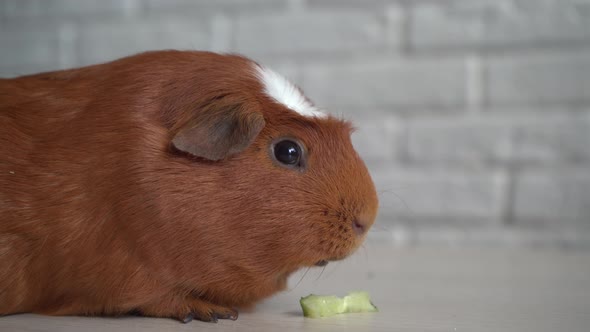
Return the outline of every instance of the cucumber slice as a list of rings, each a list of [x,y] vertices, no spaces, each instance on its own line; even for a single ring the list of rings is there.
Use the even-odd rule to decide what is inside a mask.
[[[327,317],[335,315],[341,313],[345,312],[345,304],[344,300],[335,296],[321,296],[312,294],[305,297],[301,298],[300,303],[305,317],[317,318],[320,317]]]
[[[323,296],[312,294],[300,299],[300,304],[302,308],[304,316],[312,318],[327,317],[342,313],[365,312],[374,312],[379,310],[371,303],[369,295],[367,292],[352,292],[343,298],[341,298],[334,296]]]
[[[377,307],[373,305],[367,292],[352,292],[345,296],[344,299],[346,310],[346,312],[374,312],[378,311]]]

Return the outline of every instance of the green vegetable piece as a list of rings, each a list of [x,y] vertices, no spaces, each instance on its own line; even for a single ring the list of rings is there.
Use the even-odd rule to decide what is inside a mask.
[[[312,294],[305,297],[301,298],[300,303],[305,317],[315,318],[332,316],[341,313],[345,312],[345,301],[342,299],[335,296],[321,296]]]
[[[312,294],[305,297],[301,298],[300,303],[305,317],[315,318],[332,316],[337,314],[359,312],[375,312],[379,310],[371,303],[369,295],[367,292],[352,292],[343,298],[341,298],[334,296],[321,296]]]
[[[355,312],[374,312],[378,311],[377,307],[373,305],[367,292],[352,292],[344,297],[344,301],[346,309],[346,312],[352,313]]]

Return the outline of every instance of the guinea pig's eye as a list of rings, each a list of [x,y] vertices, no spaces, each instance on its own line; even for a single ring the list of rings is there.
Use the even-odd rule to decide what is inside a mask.
[[[301,157],[301,147],[296,142],[289,140],[282,140],[284,141],[277,142],[274,146],[274,155],[277,161],[283,164],[288,165],[298,165],[300,161]]]

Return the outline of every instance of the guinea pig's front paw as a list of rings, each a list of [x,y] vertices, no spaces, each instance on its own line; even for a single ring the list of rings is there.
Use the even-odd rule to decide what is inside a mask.
[[[144,316],[173,318],[185,323],[191,322],[193,319],[202,321],[215,323],[220,319],[225,319],[236,320],[238,317],[238,311],[234,309],[221,306],[197,299],[193,298],[186,298],[180,299],[176,298],[160,299],[160,301],[138,308],[138,311]]]
[[[234,309],[211,304],[204,302],[198,301],[202,303],[198,306],[194,306],[191,312],[190,312],[182,319],[180,319],[183,323],[187,323],[195,319],[206,322],[210,322],[215,323],[220,319],[224,319],[237,320],[238,316],[238,311]]]

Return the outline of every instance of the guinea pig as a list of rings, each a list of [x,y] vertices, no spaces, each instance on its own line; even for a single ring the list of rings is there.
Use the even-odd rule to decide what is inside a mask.
[[[286,288],[288,276],[296,270],[346,258],[361,245],[376,216],[378,200],[373,181],[351,142],[352,123],[321,111],[293,84],[275,72],[239,55],[189,51],[157,51],[139,54],[103,64],[0,80],[0,315],[28,312],[51,315],[123,315],[131,313],[154,317],[165,317],[187,322],[193,320],[237,319],[239,309],[246,308]]]

